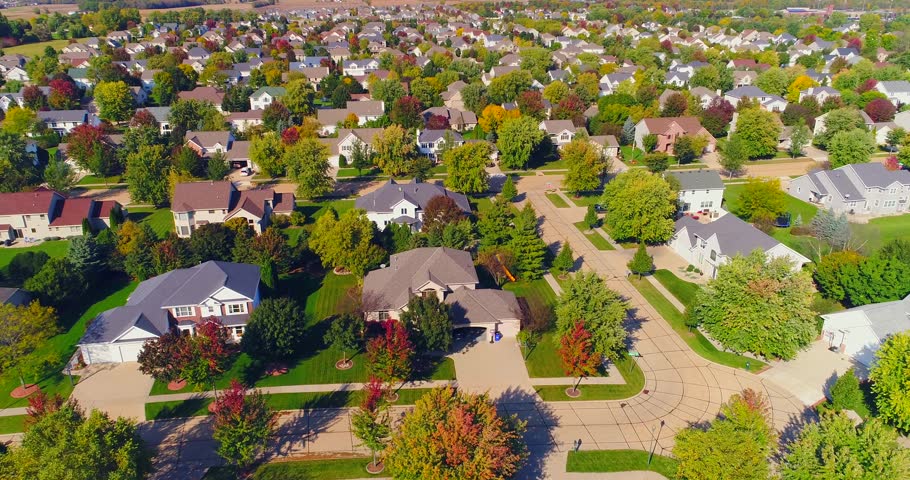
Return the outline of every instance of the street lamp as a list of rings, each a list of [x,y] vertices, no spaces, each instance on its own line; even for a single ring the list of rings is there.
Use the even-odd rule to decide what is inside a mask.
[[[648,458],[647,465],[650,466],[656,445],[656,444],[665,422],[664,420],[660,420],[659,429],[655,437],[654,432],[657,426],[652,426],[651,430],[653,443]]]

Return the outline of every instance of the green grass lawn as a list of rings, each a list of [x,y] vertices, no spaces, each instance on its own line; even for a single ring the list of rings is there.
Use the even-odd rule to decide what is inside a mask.
[[[541,278],[534,280],[523,280],[507,283],[501,287],[505,290],[511,291],[518,297],[537,297],[552,305],[555,304],[556,298],[555,293],[545,279]]]
[[[573,194],[566,194],[570,199],[577,206],[582,207],[586,207],[600,203],[602,192],[584,192],[577,195]]]
[[[622,155],[623,162],[627,164],[632,165],[639,163],[640,159],[644,156],[644,152],[637,148],[628,144],[627,146],[621,146],[620,148]]]
[[[777,240],[807,257],[812,259],[813,255],[809,237],[795,236],[791,234],[791,227],[786,228],[775,228],[771,235]],[[791,215],[791,222],[800,217],[804,225],[809,224],[819,209],[816,206],[785,194],[785,208]],[[746,184],[726,185],[724,196],[724,208],[733,213],[739,206],[739,199]]]
[[[905,215],[884,217],[872,219],[866,224],[858,224],[854,225],[854,231],[858,237],[868,241],[865,247],[868,252],[873,252],[889,241],[899,239],[906,240],[910,240],[910,214],[903,214]]]
[[[691,306],[695,302],[695,297],[701,288],[698,284],[686,281],[681,279],[669,270],[662,269],[654,272],[655,279],[669,291],[682,303],[687,306]]]
[[[84,333],[87,323],[100,313],[111,308],[124,305],[129,295],[135,288],[138,283],[130,283],[124,278],[115,276],[100,284],[85,295],[82,305],[77,305],[61,310],[59,324],[69,326],[65,332],[52,337],[33,353],[37,358],[46,358],[50,360],[45,372],[37,375],[26,375],[25,380],[29,382],[36,382],[44,392],[50,395],[58,394],[64,398],[68,397],[73,388],[67,375],[60,372],[75,350],[77,343]],[[0,408],[23,407],[28,405],[27,399],[14,399],[8,396],[9,392],[19,385],[19,379],[14,370],[9,370],[0,375]]]
[[[13,416],[6,416],[0,417],[0,434],[7,434],[23,432],[24,430],[24,422],[28,415],[15,415]]]
[[[685,315],[674,307],[667,298],[662,295],[647,279],[638,279],[633,277],[629,279],[631,283],[686,342],[699,355],[714,362],[736,368],[745,369],[748,362],[750,371],[758,371],[764,369],[767,365],[763,362],[729,352],[720,351],[697,330],[690,331],[685,324]]]
[[[362,169],[359,174],[356,168],[341,168],[338,170],[337,177],[340,178],[371,177],[379,175],[382,171],[377,168]]]
[[[366,465],[373,459],[366,457],[356,457],[356,458],[285,461],[265,464],[259,467],[252,475],[251,480],[343,480],[363,478],[368,475],[365,470]],[[237,480],[238,474],[229,467],[216,467],[209,470],[202,480]]]
[[[50,46],[58,51],[70,43],[66,38],[61,40],[52,40],[45,42],[34,43],[4,48],[4,53],[9,55],[20,54],[31,57],[38,55],[43,56],[45,47]]]
[[[578,387],[581,392],[581,397],[571,398],[564,392],[569,385],[558,385],[534,386],[535,390],[544,401],[575,401],[598,400],[615,400],[627,398],[637,395],[644,387],[644,373],[631,357],[626,356],[617,362],[617,367],[626,383],[611,385],[587,385],[583,383]],[[555,359],[551,359],[551,363],[558,363],[558,355]]]
[[[99,184],[103,185],[120,183],[122,178],[118,175],[107,177],[100,177],[92,175],[87,175],[81,179],[78,183],[78,185],[95,185]]]
[[[481,213],[488,210],[492,207],[492,197],[486,196],[482,197],[476,196],[470,196],[468,197],[471,208],[474,213]]]
[[[168,233],[175,231],[173,214],[169,208],[152,208],[134,207],[128,209],[130,219],[141,224],[148,224],[159,238],[165,238]]]
[[[20,253],[31,251],[36,252],[41,251],[47,253],[52,258],[64,257],[67,253],[70,241],[66,240],[59,240],[55,241],[45,241],[32,247],[10,248],[0,248],[0,270],[5,270],[14,257]],[[20,238],[19,242],[23,242]]]
[[[648,461],[649,452],[641,450],[587,450],[583,451],[569,451],[566,467],[566,472],[615,472],[638,471],[654,471],[670,479],[675,478],[678,465],[677,460],[666,456],[654,455],[649,466]]]
[[[325,213],[330,205],[340,215],[349,210],[354,209],[354,200],[350,199],[341,199],[339,200],[309,201],[297,201],[297,208],[306,215],[308,223],[312,223],[320,216]]]
[[[559,194],[555,193],[545,193],[546,197],[558,208],[569,208],[570,206]]]
[[[595,231],[590,231],[584,221],[573,223],[593,245],[599,250],[615,250],[615,247],[605,238],[600,234]]]

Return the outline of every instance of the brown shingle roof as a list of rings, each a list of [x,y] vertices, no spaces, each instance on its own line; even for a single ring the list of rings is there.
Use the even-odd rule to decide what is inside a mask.
[[[55,191],[44,189],[39,189],[32,192],[26,192],[4,193],[0,194],[0,215],[34,214],[49,213],[50,207],[55,197],[63,198],[64,197]]]
[[[49,225],[55,227],[80,225],[84,219],[89,218],[92,208],[93,200],[89,198],[70,198],[58,203],[56,211],[53,219]]]
[[[665,117],[661,118],[649,118],[643,119],[650,133],[655,134],[662,134],[667,131],[671,124],[676,123],[688,134],[696,134],[702,129],[702,125],[697,117]]]
[[[228,210],[231,206],[232,194],[235,190],[230,181],[211,181],[204,182],[178,183],[175,187],[172,205],[172,212],[186,212],[198,210],[219,209]]]

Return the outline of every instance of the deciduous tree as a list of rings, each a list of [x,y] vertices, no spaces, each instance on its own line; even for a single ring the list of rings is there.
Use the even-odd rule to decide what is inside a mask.
[[[526,168],[532,152],[544,139],[545,133],[538,128],[538,124],[531,117],[521,117],[506,120],[498,130],[497,146],[500,152],[500,165],[507,169],[513,169]]]
[[[638,249],[632,259],[626,264],[630,272],[638,275],[639,279],[641,278],[642,274],[651,273],[654,269],[653,257],[647,253],[646,247],[643,243],[639,243]]]
[[[309,246],[321,259],[324,266],[345,269],[360,277],[370,268],[376,265],[381,261],[385,254],[374,237],[374,224],[366,216],[364,210],[350,210],[339,217],[334,211],[327,212],[318,218],[309,240]]]
[[[286,166],[288,177],[297,184],[296,194],[300,197],[310,199],[326,195],[332,192],[334,187],[334,180],[329,174],[332,165],[328,162],[329,151],[328,147],[317,139],[309,138],[304,138],[286,149],[283,162]]]
[[[306,316],[295,300],[285,297],[263,299],[260,304],[252,313],[243,335],[241,343],[241,348],[253,357],[259,359],[278,360],[289,359],[295,355],[303,341],[306,333]]]
[[[568,335],[578,321],[584,321],[585,327],[591,334],[595,352],[615,360],[624,349],[627,332],[623,324],[626,317],[627,305],[616,292],[610,290],[599,276],[592,272],[579,272],[566,284],[556,306],[556,329],[560,336]]]
[[[250,158],[259,169],[261,173],[273,178],[286,174],[285,153],[284,145],[278,135],[274,132],[266,132],[265,134],[253,137],[250,144],[249,151]]]
[[[600,187],[603,175],[609,170],[609,162],[601,150],[586,138],[577,138],[563,147],[560,152],[561,157],[565,160],[568,171],[563,180],[563,185],[566,190],[573,193],[596,190]]]
[[[907,380],[910,376],[910,333],[904,332],[890,335],[884,342],[876,354],[876,360],[869,377],[872,382],[872,390],[875,394],[876,404],[880,418],[892,425],[904,431],[910,430],[910,392],[907,388]]]
[[[484,142],[466,144],[449,149],[443,156],[443,162],[447,167],[447,176],[445,180],[445,186],[454,191],[469,194],[483,193],[489,188],[489,175],[485,168],[490,161],[490,145]]]
[[[384,389],[382,383],[377,377],[373,376],[363,389],[363,399],[357,412],[352,415],[351,419],[352,431],[365,447],[370,449],[373,459],[371,464],[374,469],[378,469],[377,452],[384,449],[391,434],[391,423],[387,404],[381,399],[384,395]]]
[[[67,193],[72,189],[76,182],[76,174],[70,166],[62,159],[53,156],[49,159],[44,171],[44,180],[48,185],[52,189],[60,192]]]
[[[448,305],[442,302],[436,296],[414,296],[409,300],[407,310],[401,313],[401,322],[407,326],[409,334],[418,352],[426,352],[435,351],[448,352],[452,345],[453,336],[452,332],[453,326]]]
[[[160,382],[167,383],[177,380],[180,376],[183,367],[180,352],[183,347],[182,343],[188,338],[183,336],[177,329],[168,331],[156,338],[151,339],[145,342],[137,357],[140,372],[151,377]]]
[[[418,98],[411,96],[404,96],[394,101],[389,116],[393,122],[408,130],[419,127],[422,123],[421,111],[423,110],[423,106]]]
[[[786,194],[781,188],[779,179],[765,179],[753,177],[749,179],[744,187],[734,212],[739,216],[753,222],[765,220],[773,220],[786,211]]]
[[[326,344],[334,348],[342,351],[342,358],[341,363],[346,366],[351,364],[347,357],[347,352],[355,352],[362,347],[363,340],[366,327],[365,322],[362,316],[355,314],[343,314],[333,319],[330,326],[323,339]]]
[[[875,140],[871,132],[864,128],[838,132],[832,136],[827,146],[829,160],[832,168],[837,168],[848,164],[863,163],[868,162],[870,157],[875,150],[876,146]]]
[[[18,306],[8,303],[0,304],[0,367],[5,372],[15,370],[19,378],[20,383],[24,388],[25,384],[24,375],[21,366],[28,356],[45,343],[47,339],[54,335],[58,331],[56,311],[52,307],[42,306],[37,300],[27,304]]]
[[[159,145],[141,146],[137,152],[127,155],[127,168],[125,176],[131,199],[135,202],[151,204],[157,206],[163,205],[169,201],[167,177],[168,163],[163,146]]]
[[[751,159],[773,155],[776,151],[782,126],[776,116],[770,112],[755,108],[750,108],[740,112],[736,125],[736,133],[742,142],[742,147],[746,157]]]
[[[232,380],[230,387],[216,399],[213,407],[214,425],[213,438],[219,442],[218,454],[229,464],[244,469],[253,464],[265,450],[269,440],[274,433],[277,425],[276,415],[268,405],[266,399],[258,390],[249,392],[236,380]]]
[[[182,366],[181,377],[197,388],[201,388],[208,384],[212,384],[216,376],[222,374],[227,366],[234,350],[228,342],[228,334],[222,322],[216,317],[208,317],[195,326],[195,334],[181,343],[178,355],[179,361]]]
[[[571,377],[577,377],[578,381],[573,385],[572,390],[577,396],[579,383],[584,377],[596,375],[602,362],[602,354],[595,351],[591,333],[586,329],[584,320],[576,320],[572,329],[561,336],[559,352],[565,374]]]
[[[661,177],[641,169],[631,169],[618,175],[606,185],[601,203],[609,211],[605,221],[610,228],[610,233],[617,239],[628,239],[633,238],[646,243],[664,242],[674,234],[674,222],[673,217],[677,208],[677,195],[670,187],[669,183]]]
[[[415,154],[415,149],[413,141],[405,129],[397,125],[391,125],[375,136],[373,140],[373,147],[375,163],[386,174],[392,176],[400,176],[408,172]]]
[[[371,339],[367,344],[366,351],[371,373],[388,384],[403,382],[410,377],[413,366],[414,347],[409,337],[406,327],[400,322],[396,320],[386,320],[381,322],[382,334]]]
[[[117,81],[113,82],[102,82],[95,86],[94,91],[95,102],[98,104],[100,118],[112,121],[123,121],[129,119],[133,111],[133,98],[128,86],[122,81]]]

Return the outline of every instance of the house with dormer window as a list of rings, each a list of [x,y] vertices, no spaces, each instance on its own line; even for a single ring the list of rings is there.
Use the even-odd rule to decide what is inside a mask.
[[[251,110],[263,110],[275,101],[286,95],[286,89],[283,87],[261,87],[250,96],[250,100]]]
[[[544,131],[549,137],[554,145],[561,147],[571,142],[578,130],[571,120],[544,120],[539,125],[539,130]]]
[[[426,206],[432,198],[439,196],[450,197],[467,216],[471,211],[467,197],[463,194],[451,191],[436,183],[427,183],[415,181],[410,183],[399,183],[391,179],[380,188],[355,199],[355,208],[364,210],[368,218],[376,224],[380,230],[392,223],[411,225],[412,230],[418,231],[422,226],[423,213]]]
[[[290,193],[279,193],[269,188],[238,191],[230,181],[210,181],[203,182],[178,183],[175,187],[171,207],[174,218],[176,234],[180,237],[189,237],[197,227],[212,223],[223,223],[234,218],[244,218],[255,233],[259,234],[269,226],[272,213],[290,215],[295,209],[295,196]]]

